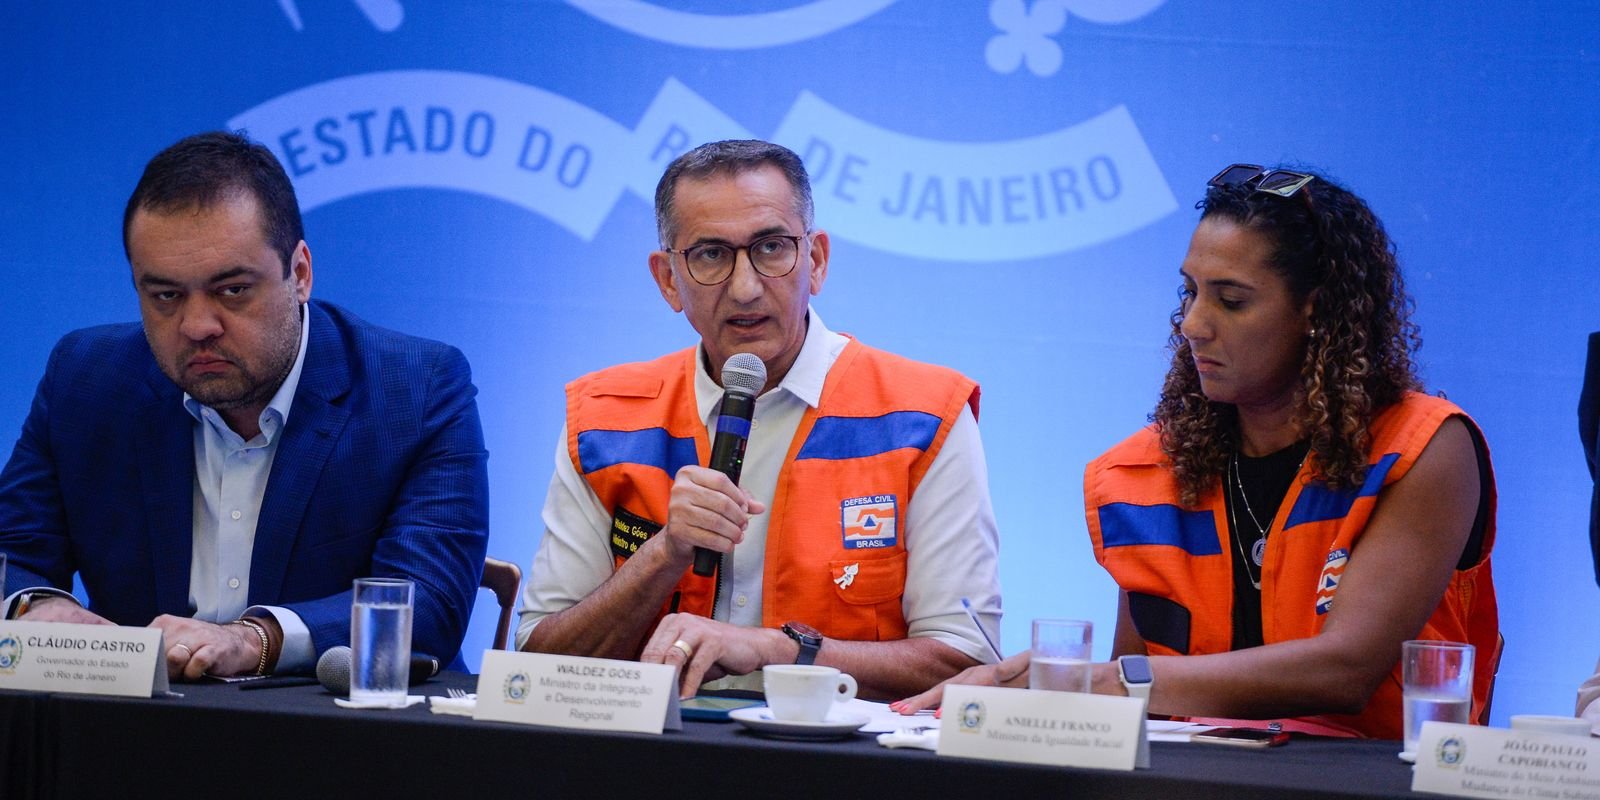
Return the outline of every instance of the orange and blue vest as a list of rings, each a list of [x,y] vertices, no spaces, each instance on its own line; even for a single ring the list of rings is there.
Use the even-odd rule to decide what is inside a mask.
[[[828,372],[817,407],[807,409],[789,446],[770,502],[763,577],[762,624],[774,628],[792,620],[805,622],[832,639],[872,641],[904,639],[908,630],[902,607],[907,565],[905,519],[916,490],[964,407],[977,414],[980,391],[974,382],[947,368],[916,362],[849,340]],[[647,362],[620,365],[585,376],[567,385],[568,453],[612,519],[609,535],[616,569],[666,522],[670,489],[681,466],[708,464],[710,445],[706,425],[699,415],[695,390],[696,348],[690,348]],[[715,602],[716,580],[686,571],[659,614],[675,611],[710,616]]]
[[[1096,558],[1128,594],[1130,614],[1151,655],[1209,654],[1230,651],[1232,638],[1233,558],[1221,485],[1209,489],[1194,509],[1180,506],[1178,487],[1153,425],[1140,431],[1094,460],[1086,469],[1084,488],[1087,518]],[[1381,411],[1369,426],[1369,468],[1363,485],[1345,491],[1312,479],[1314,454],[1301,468],[1268,535],[1261,575],[1262,632],[1266,644],[1317,636],[1336,598],[1340,578],[1373,512],[1382,489],[1405,476],[1444,421],[1460,415],[1478,435],[1476,427],[1457,406],[1441,399],[1410,392],[1399,402]],[[1483,724],[1499,653],[1498,615],[1488,556],[1494,539],[1495,500],[1492,477],[1485,455],[1487,512],[1480,559],[1468,569],[1456,569],[1437,608],[1414,638],[1468,642],[1476,647],[1472,720]],[[1402,736],[1402,676],[1398,663],[1359,714],[1304,717],[1305,727],[1358,736],[1398,739]]]

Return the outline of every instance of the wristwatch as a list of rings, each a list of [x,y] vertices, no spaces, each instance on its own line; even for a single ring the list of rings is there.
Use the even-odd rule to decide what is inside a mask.
[[[810,626],[803,623],[790,621],[784,624],[781,630],[798,644],[799,650],[794,664],[809,665],[814,663],[824,638],[820,632]]]
[[[6,610],[5,619],[18,619],[27,613],[33,603],[52,597],[62,597],[70,599],[77,603],[76,598],[69,594],[56,589],[46,588],[41,588],[20,593],[14,600],[10,608]]]
[[[1148,700],[1153,684],[1153,674],[1147,657],[1143,655],[1125,655],[1118,658],[1118,666],[1120,679],[1130,697]]]

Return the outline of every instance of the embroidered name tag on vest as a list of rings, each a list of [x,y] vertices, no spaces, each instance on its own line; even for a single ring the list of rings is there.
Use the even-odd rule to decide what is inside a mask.
[[[842,537],[842,546],[847,549],[880,548],[894,547],[897,541],[897,497],[891,494],[879,494],[848,499],[841,501]]]
[[[619,506],[616,510],[611,523],[610,543],[613,555],[625,559],[631,557],[649,538],[661,529],[662,525],[632,513]]]

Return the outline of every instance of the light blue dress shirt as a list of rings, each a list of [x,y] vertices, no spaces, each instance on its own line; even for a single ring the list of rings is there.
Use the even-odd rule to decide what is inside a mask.
[[[283,642],[276,666],[277,672],[304,671],[313,665],[314,649],[308,628],[294,612],[277,606],[247,606],[251,562],[258,518],[271,470],[303,368],[309,334],[310,314],[301,306],[302,321],[298,353],[292,369],[259,418],[260,433],[248,442],[232,430],[218,412],[184,393],[183,406],[197,421],[193,436],[195,467],[192,550],[189,599],[196,619],[224,624],[247,614],[255,616],[271,615],[283,630]]]

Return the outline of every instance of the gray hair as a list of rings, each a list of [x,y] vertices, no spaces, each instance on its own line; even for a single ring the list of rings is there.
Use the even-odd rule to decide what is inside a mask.
[[[779,169],[791,186],[795,210],[807,231],[811,230],[814,218],[811,190],[808,174],[800,157],[783,146],[759,140],[726,140],[703,144],[679,156],[670,163],[658,184],[655,195],[656,224],[662,248],[671,248],[677,232],[674,216],[674,195],[679,178],[703,179],[716,175],[736,175],[770,165]]]

